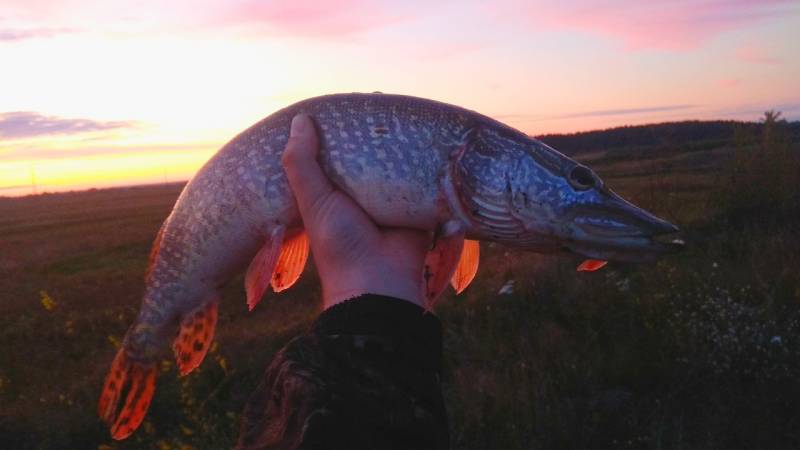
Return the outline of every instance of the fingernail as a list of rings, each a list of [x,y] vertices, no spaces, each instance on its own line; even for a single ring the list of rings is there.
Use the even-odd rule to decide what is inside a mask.
[[[307,122],[307,118],[302,115],[296,115],[292,120],[290,130],[290,136],[297,136],[303,134],[305,130]]]

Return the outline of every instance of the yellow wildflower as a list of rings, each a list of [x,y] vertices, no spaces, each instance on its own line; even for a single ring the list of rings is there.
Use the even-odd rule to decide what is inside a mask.
[[[116,337],[112,335],[108,335],[108,340],[115,348],[119,348],[121,344],[121,342]]]
[[[170,370],[172,366],[172,362],[168,360],[164,359],[166,360],[161,360],[161,370],[162,372],[166,372]]]
[[[57,305],[57,303],[46,291],[42,290],[40,292],[41,301],[42,306],[48,311],[52,311]]]

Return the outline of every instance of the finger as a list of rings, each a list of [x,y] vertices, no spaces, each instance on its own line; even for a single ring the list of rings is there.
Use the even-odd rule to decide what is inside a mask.
[[[290,136],[282,157],[282,163],[302,216],[306,219],[312,217],[314,209],[320,205],[334,192],[334,188],[317,162],[319,143],[314,124],[309,116],[301,114],[294,117],[291,124]]]

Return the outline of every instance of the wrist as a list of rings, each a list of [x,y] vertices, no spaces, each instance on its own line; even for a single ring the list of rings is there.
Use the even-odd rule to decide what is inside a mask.
[[[368,273],[364,270],[357,273],[344,273],[333,276],[322,276],[323,305],[324,309],[352,298],[365,294],[374,294],[387,296],[405,300],[423,307],[423,291],[420,280],[413,279],[388,272]]]

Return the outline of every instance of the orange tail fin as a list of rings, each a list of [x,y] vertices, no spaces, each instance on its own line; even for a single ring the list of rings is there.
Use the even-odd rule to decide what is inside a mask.
[[[276,293],[287,289],[293,285],[301,275],[307,260],[309,252],[309,240],[307,232],[303,231],[292,238],[287,240],[283,243],[279,257],[272,274],[271,286]]]
[[[185,317],[181,324],[179,332],[173,344],[173,348],[181,377],[186,375],[199,366],[209,349],[214,336],[218,313],[218,303],[215,299],[198,308]]]
[[[126,438],[135,431],[141,423],[147,411],[155,389],[156,369],[155,364],[143,365],[128,358],[123,347],[121,348],[114,359],[111,369],[106,378],[98,406],[98,412],[101,418],[111,426],[111,434],[114,439],[121,440]],[[118,403],[123,389],[129,381],[130,384],[126,400],[122,409],[117,412]]]

